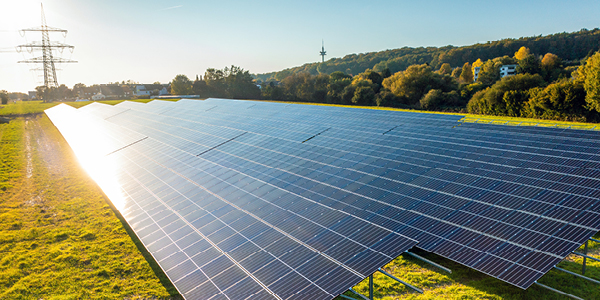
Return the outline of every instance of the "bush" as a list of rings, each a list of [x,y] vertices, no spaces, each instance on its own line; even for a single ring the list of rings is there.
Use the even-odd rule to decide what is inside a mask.
[[[546,119],[584,121],[586,120],[586,116],[589,112],[585,107],[586,104],[585,99],[586,94],[582,83],[577,81],[563,80],[552,84],[545,88],[535,88],[530,91],[530,99],[524,107],[523,115],[527,117]]]
[[[543,78],[537,74],[533,75],[529,74],[519,74],[514,76],[506,77],[496,83],[489,88],[475,93],[471,100],[467,103],[467,109],[469,113],[510,116],[518,117],[522,115],[523,106],[529,99],[529,95],[528,91],[533,88],[545,85]]]

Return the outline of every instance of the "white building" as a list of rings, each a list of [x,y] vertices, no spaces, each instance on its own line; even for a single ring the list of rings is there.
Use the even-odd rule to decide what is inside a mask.
[[[503,78],[507,76],[511,76],[516,75],[516,69],[517,65],[503,65],[500,69],[500,74],[501,78]]]
[[[145,85],[137,85],[133,93],[136,96],[144,96],[157,95],[161,96],[170,94],[167,88],[169,86],[158,84],[149,84]]]
[[[473,71],[474,81],[475,82],[477,81],[480,70],[480,67],[475,67]]]
[[[509,76],[517,75],[516,74],[516,69],[517,65],[512,64],[510,65],[502,65],[499,72],[500,72],[500,77],[503,78]],[[477,82],[478,76],[479,78],[480,67],[476,67],[473,69],[474,81],[475,82]]]
[[[94,101],[103,100],[107,97],[100,92],[92,96],[92,100]]]

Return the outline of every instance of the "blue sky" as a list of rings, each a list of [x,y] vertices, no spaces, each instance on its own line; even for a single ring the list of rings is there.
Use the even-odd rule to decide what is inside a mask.
[[[405,47],[467,45],[507,38],[542,35],[600,27],[600,1],[536,1],[435,1],[431,0],[411,1],[281,1],[129,0],[48,0],[43,2],[48,25],[69,30],[66,40],[61,34],[53,35],[54,39],[76,46],[73,53],[65,52],[62,57],[77,60],[77,64],[59,65],[58,81],[70,87],[79,82],[87,85],[127,80],[150,83],[156,81],[167,83],[178,74],[184,74],[191,78],[203,74],[207,67],[222,68],[233,64],[255,73],[275,71],[320,60],[319,52],[323,38],[327,54],[326,59],[353,54]],[[0,21],[0,89],[25,92],[42,83],[41,73],[29,71],[36,65],[16,64],[20,60],[31,58],[31,54],[11,52],[14,46],[41,39],[39,34],[29,33],[23,38],[17,29],[40,26],[40,0],[20,0],[15,1],[0,1],[0,11],[4,13]]]

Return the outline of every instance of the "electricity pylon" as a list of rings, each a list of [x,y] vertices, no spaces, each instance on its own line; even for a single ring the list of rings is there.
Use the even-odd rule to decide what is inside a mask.
[[[21,52],[24,49],[31,53],[32,51],[41,50],[42,56],[33,58],[28,60],[20,61],[17,63],[43,63],[44,79],[44,85],[47,90],[52,87],[57,88],[58,86],[55,63],[76,63],[76,61],[59,58],[54,58],[53,51],[57,49],[62,52],[66,48],[72,51],[74,46],[69,45],[58,42],[54,42],[50,41],[50,32],[59,32],[66,36],[67,30],[47,26],[42,3],[41,10],[41,27],[30,28],[21,30],[22,35],[26,32],[42,32],[42,42],[34,42],[24,45],[17,46],[17,51]]]

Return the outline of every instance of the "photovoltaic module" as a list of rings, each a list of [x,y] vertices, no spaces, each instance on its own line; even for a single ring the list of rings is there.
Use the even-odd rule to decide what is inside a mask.
[[[600,132],[554,128],[491,125],[459,122],[464,116],[252,101],[209,99],[205,100],[153,101],[148,103],[124,102],[114,106],[95,103],[76,109],[61,103],[45,112],[64,137],[82,164],[116,207],[183,296],[188,299],[331,299],[349,289],[412,247],[432,252],[514,285],[526,289],[600,229]]]

